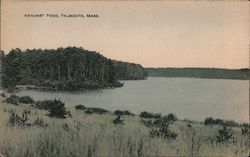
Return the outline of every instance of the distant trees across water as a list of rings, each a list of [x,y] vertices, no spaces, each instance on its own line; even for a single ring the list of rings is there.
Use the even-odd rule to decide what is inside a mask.
[[[14,87],[17,85],[32,85],[49,87],[54,89],[71,90],[75,90],[83,88],[94,88],[117,87],[124,85],[116,80],[139,79],[146,79],[146,73],[144,69],[141,65],[111,60],[96,52],[86,50],[81,48],[71,47],[66,48],[61,48],[49,50],[45,50],[37,49],[21,51],[20,49],[13,49],[6,55],[2,52],[0,53],[2,66],[1,72],[2,86],[6,88]]]
[[[249,80],[250,78],[250,70],[246,68],[247,69],[228,69],[210,68],[146,68],[146,70],[149,76],[152,77],[183,77],[202,78],[222,79],[232,79]]]
[[[145,69],[139,64],[130,63],[119,61],[115,61],[114,59],[113,63],[114,63],[116,78],[119,80],[137,80],[146,79],[147,77],[147,73]]]

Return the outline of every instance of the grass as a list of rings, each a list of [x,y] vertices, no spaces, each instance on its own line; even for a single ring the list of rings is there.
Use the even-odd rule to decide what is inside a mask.
[[[112,113],[98,114],[87,114],[81,110],[77,110],[73,107],[68,109],[72,115],[72,118],[68,117],[64,119],[56,118],[52,118],[46,115],[48,111],[36,108],[26,104],[14,105],[6,103],[0,103],[0,153],[7,157],[71,157],[112,156],[116,157],[131,156],[216,156],[249,156],[249,134],[242,134],[239,126],[232,127],[233,138],[229,141],[221,142],[217,142],[218,131],[224,128],[220,125],[205,125],[197,122],[191,123],[187,121],[177,120],[168,128],[179,135],[174,140],[170,140],[156,137],[152,138],[149,133],[151,128],[146,126],[141,122],[141,118],[137,115],[133,116],[122,115],[123,125],[114,125],[113,120],[118,117]],[[34,124],[39,120],[46,124],[46,127],[41,127],[37,125],[33,125],[30,127],[9,126],[9,110],[14,110],[19,116],[25,111],[29,111],[27,123]],[[0,102],[5,98],[1,97]]]

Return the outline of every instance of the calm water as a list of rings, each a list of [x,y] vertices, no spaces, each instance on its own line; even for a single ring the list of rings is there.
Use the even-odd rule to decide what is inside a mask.
[[[80,104],[90,107],[101,107],[113,111],[117,109],[125,110],[129,110],[135,113],[139,113],[142,111],[147,111],[164,114],[175,113],[178,117],[183,119],[185,118],[193,120],[203,120],[207,117],[221,118],[230,120],[233,119],[239,122],[249,122],[249,81],[243,80],[204,79],[188,78],[159,78],[155,77],[139,81],[124,81],[124,86],[121,88],[93,90],[89,90],[78,92],[60,92],[50,91],[28,90],[23,90],[18,92],[17,95],[22,96],[31,96],[34,100],[39,100],[59,98],[66,103],[67,106],[74,106]]]

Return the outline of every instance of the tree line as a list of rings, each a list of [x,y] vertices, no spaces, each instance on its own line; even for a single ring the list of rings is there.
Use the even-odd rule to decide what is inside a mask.
[[[146,68],[146,70],[149,76],[154,77],[183,77],[198,78],[202,78],[221,79],[230,79],[249,80],[250,78],[250,69],[246,68],[242,69],[229,69],[209,68]]]
[[[32,85],[49,87],[57,89],[69,89],[92,88],[119,87],[123,84],[116,80],[123,80],[128,78],[119,74],[121,69],[125,69],[120,66],[116,67],[115,61],[111,60],[96,52],[87,50],[81,48],[73,47],[66,47],[68,48],[48,49],[43,50],[41,49],[34,49],[32,50],[28,49],[23,51],[19,49],[13,49],[6,55],[1,51],[0,57],[1,57],[2,68],[1,73],[2,86],[5,88],[11,88],[17,85]],[[127,70],[136,71],[140,72],[145,70],[141,65],[139,70],[136,65],[136,70],[132,68],[124,68]],[[131,79],[135,78],[136,79],[140,79],[135,71],[129,77]],[[128,66],[129,63],[124,63],[123,67],[124,66]],[[125,73],[130,74],[130,71]],[[145,78],[144,75],[141,79]]]
[[[139,64],[130,63],[126,62],[118,61],[113,60],[114,66],[115,66],[115,70],[116,78],[119,80],[139,80],[146,79],[147,77],[147,73],[145,69]]]

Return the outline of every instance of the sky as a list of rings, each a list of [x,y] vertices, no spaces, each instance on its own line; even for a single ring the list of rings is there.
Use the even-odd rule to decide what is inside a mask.
[[[177,1],[113,1],[72,1],[12,0],[1,0],[1,50],[7,53],[12,49],[19,48],[23,50],[36,48],[47,49],[54,49],[60,47],[75,46],[99,52],[109,58],[142,64],[145,67],[205,67],[228,68],[233,69],[249,67],[249,41],[250,36],[249,29],[249,5],[247,1]],[[99,18],[62,18],[60,14],[81,14],[85,16],[88,14],[97,14]],[[58,14],[60,18],[45,17],[41,18],[25,17],[25,14],[52,14]]]

